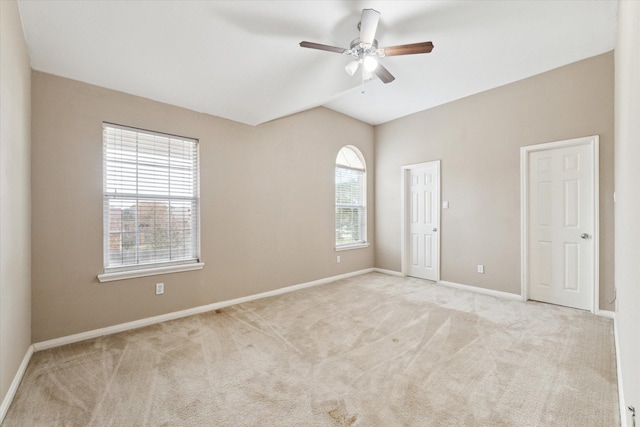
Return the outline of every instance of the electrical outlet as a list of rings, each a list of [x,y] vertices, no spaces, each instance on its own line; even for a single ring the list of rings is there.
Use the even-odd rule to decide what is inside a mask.
[[[155,291],[156,295],[160,295],[164,294],[164,283],[156,283],[155,287]]]
[[[478,265],[477,267],[477,271],[478,273],[482,273],[483,275],[484,271],[484,265]]]
[[[341,257],[339,254],[336,259],[336,262],[339,263],[341,262]]]
[[[449,202],[447,201],[443,201],[443,209],[448,209],[449,207]]]

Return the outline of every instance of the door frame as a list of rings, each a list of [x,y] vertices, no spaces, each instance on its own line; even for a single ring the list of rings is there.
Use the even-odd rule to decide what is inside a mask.
[[[589,146],[593,159],[593,204],[594,226],[593,234],[594,248],[594,256],[593,275],[594,279],[591,312],[595,314],[599,313],[599,265],[600,261],[599,252],[599,135],[594,135],[572,139],[533,145],[521,147],[520,152],[521,210],[521,293],[522,301],[529,300],[528,265],[529,253],[528,249],[529,221],[528,211],[529,207],[529,155],[534,152],[583,145]]]
[[[410,210],[407,204],[411,200],[407,195],[409,188],[410,182],[408,178],[412,169],[420,169],[435,164],[437,170],[438,180],[437,189],[438,191],[436,203],[438,214],[436,238],[437,251],[436,262],[437,268],[436,283],[440,281],[441,273],[440,263],[441,255],[441,185],[441,160],[435,160],[414,164],[401,166],[401,276],[407,276],[408,266],[407,268],[408,261],[407,257],[409,253],[408,246],[410,240],[407,235],[410,229],[408,225],[408,217]]]

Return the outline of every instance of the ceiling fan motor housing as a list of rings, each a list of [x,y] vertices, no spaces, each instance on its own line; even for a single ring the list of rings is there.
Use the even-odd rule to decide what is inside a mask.
[[[344,55],[349,55],[361,61],[365,56],[384,56],[384,49],[378,49],[378,41],[374,39],[372,44],[361,42],[359,38],[357,38],[352,41],[350,45],[350,49],[344,51]]]

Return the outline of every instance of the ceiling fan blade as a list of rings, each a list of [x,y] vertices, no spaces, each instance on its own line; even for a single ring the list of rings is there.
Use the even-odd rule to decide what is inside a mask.
[[[321,50],[339,53],[343,54],[348,50],[343,48],[338,47],[321,44],[311,42],[303,41],[298,44],[302,47]]]
[[[383,51],[385,56],[392,56],[413,54],[430,53],[434,47],[432,42],[421,42],[419,43],[409,44],[387,47],[379,49]]]
[[[374,39],[378,24],[380,13],[373,9],[363,9],[361,19],[360,26],[359,24],[360,32],[360,42],[370,45],[373,44]]]
[[[395,78],[385,67],[380,64],[378,64],[374,71],[375,75],[384,83],[386,84],[391,82],[396,79]]]

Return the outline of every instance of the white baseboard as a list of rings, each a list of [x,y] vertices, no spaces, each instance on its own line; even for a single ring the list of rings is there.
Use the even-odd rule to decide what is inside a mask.
[[[397,271],[390,270],[378,268],[376,268],[372,269],[376,272],[394,276],[402,276],[402,273]]]
[[[618,331],[617,323],[614,319],[614,342],[616,357],[617,377],[618,393],[620,409],[620,415],[621,427],[627,427],[629,426],[627,418],[627,409],[625,404],[624,393],[622,378],[621,366]]]
[[[89,331],[32,344],[35,352],[39,351],[103,336],[139,328],[163,322],[219,309],[238,304],[278,295],[328,283],[355,276],[368,273],[373,272],[375,268],[370,268],[334,276],[313,281],[290,286],[266,292],[248,296],[201,306],[124,323]]]
[[[23,377],[25,373],[29,363],[34,351],[34,348],[31,344],[27,349],[26,353],[3,400],[0,406],[0,425],[3,421],[14,398]]]
[[[606,318],[615,319],[615,312],[607,310],[601,310],[599,309],[594,313],[598,316],[604,317]]]
[[[438,284],[449,287],[463,290],[497,297],[507,299],[520,301],[522,300],[521,295],[488,289],[446,281],[440,280]]]

